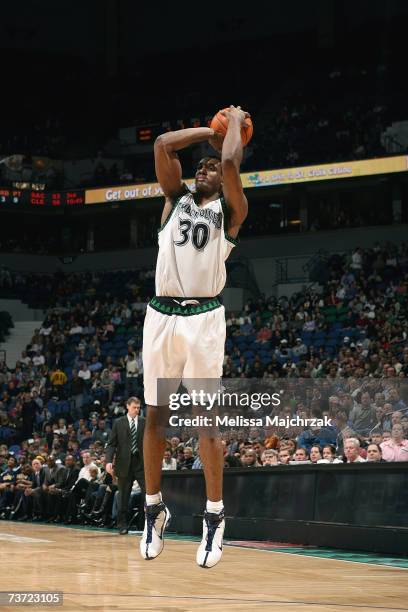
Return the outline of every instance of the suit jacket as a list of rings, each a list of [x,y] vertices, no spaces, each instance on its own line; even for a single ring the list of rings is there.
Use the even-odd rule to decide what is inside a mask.
[[[110,436],[105,448],[105,457],[107,463],[112,463],[115,456],[114,464],[116,476],[120,478],[126,478],[129,473],[131,458],[131,436],[129,423],[127,415],[119,418],[114,421]],[[140,468],[140,472],[143,473],[143,440],[145,420],[139,414],[138,419],[137,435],[138,449],[138,460]]]
[[[79,469],[77,467],[67,468],[66,466],[65,480],[63,484],[60,488],[64,490],[69,491],[75,484],[78,478],[79,473]]]
[[[33,483],[32,485],[32,489],[36,489],[40,487],[41,487],[45,480],[45,475],[44,466],[40,469],[39,474],[39,483],[38,483],[36,478],[34,472],[30,475],[29,480]]]
[[[64,482],[66,477],[66,468],[61,465],[56,465],[51,471],[48,466],[44,466],[43,468],[45,476],[44,480],[44,484],[48,486],[52,485],[56,485],[57,488],[60,488]]]

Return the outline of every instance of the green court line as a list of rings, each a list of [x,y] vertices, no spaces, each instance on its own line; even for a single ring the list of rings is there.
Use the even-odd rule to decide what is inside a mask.
[[[274,546],[268,547],[263,546],[258,548],[256,545],[247,546],[240,544],[235,544],[232,542],[227,542],[229,545],[244,548],[250,548],[253,550],[264,550],[273,552],[291,554],[319,558],[360,563],[398,568],[404,569],[408,569],[408,558],[402,557],[391,557],[378,553],[374,553],[358,551],[350,551],[326,548],[314,548],[278,547]]]

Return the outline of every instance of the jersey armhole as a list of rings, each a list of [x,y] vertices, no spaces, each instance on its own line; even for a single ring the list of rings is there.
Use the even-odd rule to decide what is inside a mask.
[[[170,220],[176,208],[182,197],[184,197],[187,193],[191,193],[186,184],[184,183],[183,183],[181,192],[180,193],[177,197],[173,198],[172,199],[172,208],[163,224],[157,229],[158,233],[160,233],[165,227]]]
[[[223,196],[222,195],[220,199],[223,212],[224,220],[224,236],[227,241],[231,243],[235,246],[238,244],[238,239],[234,238],[228,234],[228,229],[229,211],[227,205]]]

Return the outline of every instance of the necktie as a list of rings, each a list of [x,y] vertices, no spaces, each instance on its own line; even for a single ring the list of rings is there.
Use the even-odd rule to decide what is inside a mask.
[[[137,441],[137,432],[134,420],[132,418],[130,432],[131,430],[131,452],[133,455],[137,452],[138,448]]]

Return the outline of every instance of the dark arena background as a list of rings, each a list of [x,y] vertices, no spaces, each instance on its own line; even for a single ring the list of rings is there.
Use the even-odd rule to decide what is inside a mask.
[[[48,1],[2,1],[0,22],[1,78],[0,145],[0,608],[61,606],[65,610],[264,610],[326,612],[408,610],[408,86],[406,70],[407,1],[324,0],[213,4],[133,2],[129,0]],[[253,392],[267,387],[280,395],[280,404],[254,416],[277,418],[265,426],[240,421],[221,427],[224,456],[225,547],[221,564],[205,572],[194,563],[203,517],[205,489],[196,428],[168,427],[161,491],[173,515],[161,558],[146,564],[139,554],[144,502],[135,481],[128,511],[128,535],[118,535],[116,481],[106,471],[105,447],[116,419],[124,414],[127,397],[143,397],[142,337],[146,306],[155,294],[155,268],[163,195],[155,174],[153,144],[160,134],[184,128],[208,126],[216,112],[232,103],[250,112],[255,132],[245,151],[240,175],[250,209],[227,264],[227,284],[222,294],[227,326],[223,378],[226,387],[240,384]],[[207,142],[180,151],[184,181],[192,187],[198,161],[213,151]],[[91,470],[85,488],[75,485],[80,470]]]

